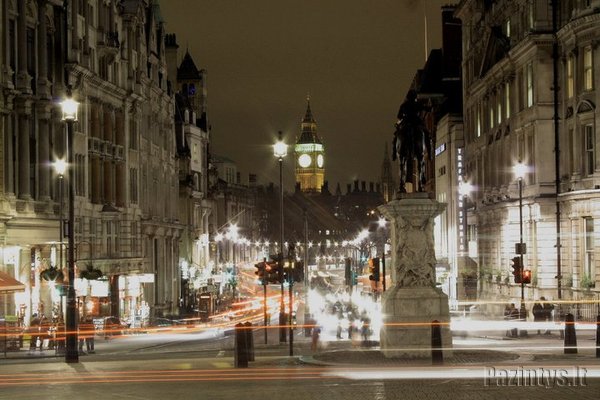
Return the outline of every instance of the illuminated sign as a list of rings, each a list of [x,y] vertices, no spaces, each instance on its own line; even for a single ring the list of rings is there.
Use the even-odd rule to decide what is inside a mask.
[[[444,152],[446,149],[446,145],[447,144],[443,143],[435,149],[435,156],[437,156]]]

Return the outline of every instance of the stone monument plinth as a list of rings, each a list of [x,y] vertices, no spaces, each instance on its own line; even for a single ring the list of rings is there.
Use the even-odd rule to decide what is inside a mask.
[[[435,320],[441,323],[442,339],[442,348],[447,349],[452,348],[452,338],[449,325],[450,320],[448,301],[448,296],[435,286],[435,268],[436,264],[433,235],[434,218],[444,210],[447,205],[430,199],[426,193],[408,193],[377,208],[390,221],[391,227],[392,259],[392,276],[393,286],[382,295],[383,326],[380,333],[381,350],[386,357],[419,358],[431,357],[431,322]],[[444,349],[444,356],[450,356],[451,352]]]

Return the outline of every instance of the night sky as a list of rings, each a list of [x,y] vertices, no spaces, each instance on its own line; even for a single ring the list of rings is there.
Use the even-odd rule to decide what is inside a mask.
[[[228,157],[237,162],[243,183],[247,183],[248,173],[257,173],[259,183],[279,182],[278,167],[271,148],[280,129],[289,145],[295,141],[300,132],[300,123],[306,109],[306,96],[310,93],[312,110],[317,123],[319,133],[326,147],[325,166],[327,179],[332,192],[339,181],[343,191],[352,180],[379,181],[385,142],[391,142],[396,114],[417,69],[422,67],[425,60],[424,37],[424,7],[427,17],[429,49],[441,47],[441,6],[449,1],[426,0],[162,0],[160,4],[168,33],[177,34],[180,60],[188,48],[198,67],[207,69],[209,119],[212,126],[211,146],[214,153]],[[288,155],[285,162],[284,178],[286,189],[293,189],[293,159]]]

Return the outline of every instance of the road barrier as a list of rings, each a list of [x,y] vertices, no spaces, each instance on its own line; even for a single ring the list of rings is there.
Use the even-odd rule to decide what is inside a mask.
[[[247,339],[246,328],[243,323],[239,323],[235,325],[235,338],[234,361],[234,366],[237,368],[248,368],[248,346]]]
[[[598,314],[596,317],[596,358],[600,358],[600,313],[598,313]]]
[[[254,341],[253,338],[253,327],[252,323],[248,322],[247,321],[244,325],[245,328],[246,340],[247,347],[248,361],[255,361]]]
[[[433,320],[431,326],[431,346],[432,364],[439,365],[443,364],[442,338],[441,326],[438,320]]]
[[[565,316],[564,339],[564,354],[577,354],[577,340],[576,335],[574,315],[569,313]]]

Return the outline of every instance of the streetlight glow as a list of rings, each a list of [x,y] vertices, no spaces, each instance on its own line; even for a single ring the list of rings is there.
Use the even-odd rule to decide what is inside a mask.
[[[513,166],[513,171],[515,175],[515,176],[518,180],[522,180],[525,176],[525,175],[528,171],[528,166],[523,163],[519,161],[518,163]]]
[[[53,166],[55,170],[58,175],[63,176],[65,173],[67,168],[67,164],[65,160],[63,159],[57,159],[53,164]]]
[[[62,121],[77,121],[77,116],[79,103],[72,98],[70,96],[60,103],[62,111]]]
[[[281,140],[281,136],[278,141],[273,145],[274,152],[274,156],[280,159],[284,158],[287,154],[287,144]]]
[[[458,190],[460,195],[464,197],[467,196],[471,195],[469,194],[474,190],[474,186],[471,183],[467,182],[461,182],[460,181]]]

